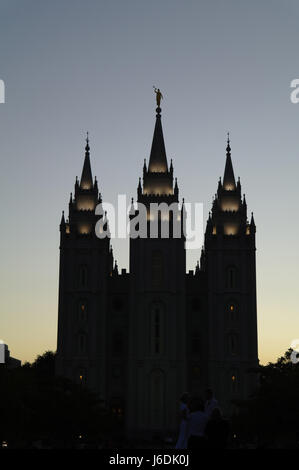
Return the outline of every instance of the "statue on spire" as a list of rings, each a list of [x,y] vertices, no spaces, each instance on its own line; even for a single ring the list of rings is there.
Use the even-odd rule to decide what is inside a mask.
[[[159,88],[158,89],[154,86],[153,85],[154,91],[156,94],[156,99],[157,107],[160,108],[160,104],[162,98],[163,100],[163,96]]]

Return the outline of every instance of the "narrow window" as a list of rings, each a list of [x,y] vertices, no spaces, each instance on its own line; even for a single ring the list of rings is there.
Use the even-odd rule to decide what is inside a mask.
[[[238,391],[239,385],[239,379],[238,375],[236,371],[232,371],[229,378],[230,382],[230,386],[231,390],[232,393],[236,393]]]
[[[233,266],[229,266],[226,271],[225,286],[228,289],[236,289],[237,287],[237,269]]]
[[[238,308],[236,302],[232,301],[230,301],[227,305],[226,309],[227,311],[227,316],[229,323],[233,323],[237,322],[238,318]]]
[[[150,321],[151,323],[150,334],[151,354],[162,354],[163,344],[162,342],[163,338],[163,310],[162,306],[158,303],[157,303],[152,306],[150,314]]]
[[[87,302],[85,301],[80,301],[79,304],[78,314],[79,320],[80,321],[84,322],[87,321],[87,310],[88,312],[87,306]]]
[[[86,287],[87,285],[88,280],[87,275],[87,266],[83,265],[82,264],[79,268],[79,286],[82,288]]]

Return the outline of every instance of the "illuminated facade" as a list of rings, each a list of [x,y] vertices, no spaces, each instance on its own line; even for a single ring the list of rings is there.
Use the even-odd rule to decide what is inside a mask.
[[[70,198],[68,219],[62,216],[61,224],[58,334],[56,373],[66,376],[95,390],[112,412],[124,416],[128,435],[150,435],[177,431],[177,399],[185,391],[202,394],[207,387],[211,387],[226,414],[232,411],[232,400],[247,397],[255,387],[256,377],[250,370],[258,365],[257,346],[255,243],[255,225],[253,216],[248,224],[246,198],[242,198],[240,180],[236,183],[233,170],[229,139],[223,181],[219,181],[217,193],[207,223],[204,246],[196,270],[186,273],[185,235],[174,237],[174,228],[170,229],[168,239],[160,235],[164,223],[182,228],[184,205],[179,206],[179,190],[172,163],[168,165],[161,122],[161,110],[158,106],[149,164],[144,161],[143,180],[139,180],[137,200],[148,208],[150,203],[164,203],[175,208],[171,219],[160,216],[158,238],[130,238],[130,269],[120,271],[114,261],[109,237],[100,240],[95,233],[95,225],[99,219],[94,210],[101,200],[96,179],[92,178],[89,143],[87,139],[83,169],[80,182],[76,179],[74,196]],[[130,215],[131,231],[137,211],[132,204]]]

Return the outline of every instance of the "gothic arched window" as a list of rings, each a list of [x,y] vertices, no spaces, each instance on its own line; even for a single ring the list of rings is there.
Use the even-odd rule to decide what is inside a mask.
[[[82,288],[86,287],[88,282],[88,269],[86,265],[80,265],[79,268],[79,286]]]
[[[88,309],[87,301],[85,300],[83,300],[79,302],[78,311],[78,317],[79,321],[87,321],[87,317]]]
[[[87,382],[87,374],[85,369],[84,368],[80,368],[76,371],[75,376],[75,382],[78,384],[85,385]]]
[[[238,318],[238,306],[236,302],[234,301],[229,301],[226,307],[227,317],[229,323],[233,323],[237,322]]]
[[[231,372],[229,376],[230,388],[232,393],[237,393],[240,385],[239,375],[237,371],[235,370],[231,371]]]
[[[163,324],[164,320],[163,313],[163,308],[162,304],[158,303],[154,303],[151,308],[150,316],[150,320],[151,324],[150,332],[151,338],[150,336],[151,354],[161,354],[163,350]]]
[[[227,349],[229,354],[232,355],[237,355],[238,351],[238,337],[236,333],[230,333],[227,338]]]
[[[229,266],[226,270],[225,283],[225,287],[230,290],[231,289],[235,289],[237,288],[238,280],[238,272],[236,267],[234,266]]]

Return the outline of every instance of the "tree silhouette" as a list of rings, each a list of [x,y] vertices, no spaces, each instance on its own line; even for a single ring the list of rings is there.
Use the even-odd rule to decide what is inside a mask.
[[[298,399],[299,381],[299,363],[292,362],[292,349],[289,349],[283,357],[278,358],[276,362],[259,367],[260,385],[256,392],[250,400],[237,402],[240,412],[234,417],[233,422],[234,432],[240,440],[245,442],[254,441],[260,447],[298,447],[299,437],[299,403]]]
[[[26,363],[21,367],[10,370],[4,366],[0,367],[0,413],[1,419],[0,440],[8,441],[10,447],[29,447],[33,441],[42,440],[47,442],[56,447],[73,447],[79,443],[79,436],[90,441],[102,438],[115,429],[114,423],[111,417],[102,407],[96,395],[84,387],[62,377],[55,377],[55,353],[48,351],[36,359],[33,364]]]

